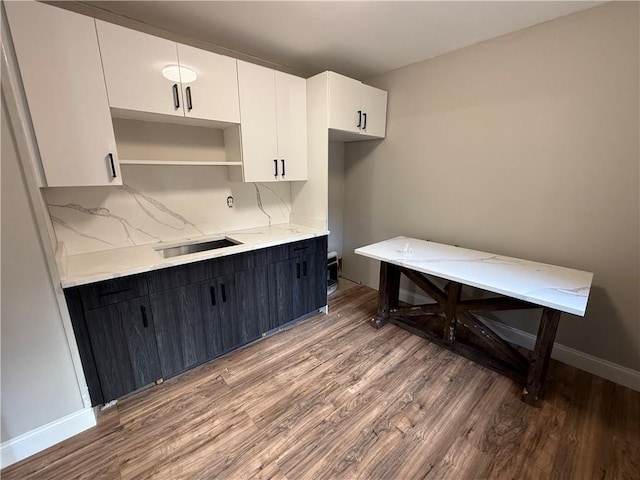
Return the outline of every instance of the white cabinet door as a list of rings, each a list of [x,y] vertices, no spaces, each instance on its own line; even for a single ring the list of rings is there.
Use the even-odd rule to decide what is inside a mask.
[[[243,178],[244,182],[266,182],[278,180],[280,169],[277,147],[277,140],[275,88],[275,76],[273,70],[241,61],[237,61],[240,105]]]
[[[11,32],[45,175],[47,186],[122,185],[112,125],[93,19],[55,7],[37,2],[4,2]]]
[[[329,128],[351,132],[358,133],[362,122],[361,95],[361,82],[338,74],[334,72],[328,72],[329,86]]]
[[[290,181],[307,180],[307,135],[306,86],[306,80],[302,78],[276,71],[275,75],[278,149],[278,155],[280,163],[280,179]]]
[[[177,43],[101,21],[96,20],[100,48],[110,107],[115,108],[171,115],[184,116],[182,93],[180,82],[168,80],[161,73],[166,66],[178,66]]]
[[[387,92],[367,85],[361,84],[361,106],[363,114],[363,119],[361,127],[361,133],[371,136],[385,138],[386,118]]]
[[[179,65],[193,70],[197,74],[197,78],[192,82],[187,83],[182,78],[182,86],[185,116],[189,117],[222,121],[236,123],[240,123],[237,71],[235,59],[181,44],[177,45]]]
[[[384,139],[386,126],[386,114],[387,92],[370,86],[365,85],[358,81],[332,72],[328,72],[329,120],[329,128],[349,133],[337,135],[333,137],[344,141],[365,140],[365,138],[358,138],[359,135]]]

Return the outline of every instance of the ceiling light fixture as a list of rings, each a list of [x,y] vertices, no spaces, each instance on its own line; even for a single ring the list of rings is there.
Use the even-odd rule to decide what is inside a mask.
[[[197,79],[197,75],[195,71],[187,67],[176,65],[169,65],[162,69],[162,75],[167,79],[173,82],[180,82],[184,84],[192,82]]]

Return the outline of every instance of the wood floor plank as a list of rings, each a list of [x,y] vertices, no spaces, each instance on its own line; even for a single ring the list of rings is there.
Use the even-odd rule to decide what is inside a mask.
[[[336,480],[485,479],[640,479],[640,394],[558,362],[550,362],[550,386],[539,409],[520,402],[521,385],[393,325],[376,330],[367,323],[376,313],[377,292],[360,285],[331,297],[328,314],[316,316],[122,400],[99,415],[98,426],[1,471],[3,479],[207,479]]]

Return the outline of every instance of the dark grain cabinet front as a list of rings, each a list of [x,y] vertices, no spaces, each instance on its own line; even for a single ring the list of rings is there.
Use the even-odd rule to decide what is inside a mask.
[[[87,310],[85,314],[87,330],[92,348],[104,402],[110,401],[156,381],[162,377],[150,304],[147,297],[141,297],[136,299]]]
[[[221,352],[221,336],[219,319],[215,311],[215,295],[213,281],[204,281],[151,294],[150,301],[155,321],[157,342],[163,378],[167,378],[216,356]]]
[[[65,293],[93,406],[121,397],[159,380],[168,378],[257,339],[266,333],[326,305],[326,236],[254,251],[67,289]]]

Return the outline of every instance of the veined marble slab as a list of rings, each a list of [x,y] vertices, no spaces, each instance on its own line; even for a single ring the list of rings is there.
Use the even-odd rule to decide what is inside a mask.
[[[395,238],[356,249],[354,253],[456,282],[576,315],[584,316],[593,277],[593,273],[452,246],[400,236]]]
[[[203,166],[122,165],[125,184],[121,186],[95,188],[89,187],[48,188],[44,190],[57,241],[64,244],[68,253],[72,255],[165,242],[175,242],[187,237],[209,235],[223,235],[227,232],[260,226],[279,225],[291,222],[291,195],[289,182],[253,183],[229,182],[225,166]]]
[[[330,232],[291,224],[281,224],[202,236],[186,238],[179,242],[162,242],[146,245],[142,245],[75,255],[64,255],[64,248],[60,249],[58,263],[61,267],[61,283],[64,288],[82,285],[104,280],[215,258],[259,249],[325,235]],[[168,258],[164,258],[155,250],[186,243],[197,243],[213,239],[226,237],[241,244],[233,246]]]

